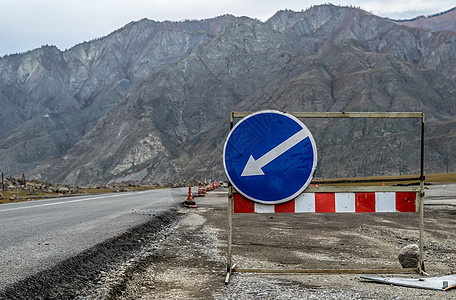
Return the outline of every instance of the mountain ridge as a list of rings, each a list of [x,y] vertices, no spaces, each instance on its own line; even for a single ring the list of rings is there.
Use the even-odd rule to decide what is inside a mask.
[[[435,32],[402,26],[355,8],[320,5],[301,12],[280,11],[265,22],[245,17],[221,16],[214,19],[173,23],[143,20],[129,24],[101,39],[80,44],[62,53],[49,46],[42,51],[55,52],[57,60],[32,60],[30,54],[22,57],[44,74],[63,74],[60,81],[54,79],[37,95],[43,95],[62,85],[60,100],[68,97],[68,102],[43,102],[43,110],[37,108],[39,115],[27,120],[16,106],[9,104],[22,95],[30,101],[37,98],[36,93],[29,96],[19,89],[22,77],[26,87],[32,75],[41,80],[38,71],[23,77],[18,76],[22,61],[0,59],[0,99],[8,109],[9,120],[0,124],[0,168],[10,173],[20,170],[30,176],[75,184],[109,183],[119,181],[157,182],[164,183],[211,176],[224,177],[220,159],[221,148],[228,131],[228,114],[232,110],[276,109],[290,111],[370,111],[374,108],[385,111],[408,110],[424,110],[429,121],[430,135],[427,139],[429,170],[441,170],[443,160],[454,157],[454,138],[451,134],[455,111],[455,50],[446,45],[455,45],[456,33]],[[341,157],[325,150],[318,176],[339,176],[366,173],[358,161],[350,160],[351,169],[342,172]],[[336,122],[310,122],[317,135],[327,132],[331,135],[321,143],[329,149],[343,149],[343,143],[332,136],[342,135]],[[414,151],[405,139],[408,126],[396,125],[392,127],[379,122],[385,133],[398,130],[397,134],[387,134],[390,142],[402,144],[408,152]],[[399,159],[391,160],[396,164],[410,162],[405,150],[400,150]],[[370,141],[378,138],[369,134],[360,144],[366,151]],[[380,161],[370,154],[363,158],[380,168]],[[355,132],[359,131],[353,123],[341,127]],[[400,172],[414,172],[416,167],[401,167]],[[375,123],[365,123],[366,128],[375,128]],[[18,127],[7,125],[23,120]],[[445,127],[448,137],[438,131]],[[386,144],[388,151],[398,148]],[[3,82],[9,83],[10,90],[4,88]]]
[[[427,16],[420,16],[412,19],[404,20],[393,20],[394,22],[408,26],[423,29],[427,29],[433,31],[451,31],[456,32],[456,7],[453,8],[448,10],[440,13]]]

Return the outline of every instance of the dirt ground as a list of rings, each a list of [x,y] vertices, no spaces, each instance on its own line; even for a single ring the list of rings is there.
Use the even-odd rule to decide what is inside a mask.
[[[360,274],[278,274],[234,273],[229,284],[225,285],[227,238],[227,190],[220,188],[201,198],[196,198],[197,209],[179,208],[184,217],[162,234],[159,244],[155,244],[153,253],[126,271],[122,284],[107,298],[120,299],[318,299],[456,299],[456,290],[438,291],[401,287],[371,282],[360,278]],[[337,214],[305,214],[236,214],[233,218],[233,262],[242,268],[303,269],[338,269],[401,268],[397,256],[401,248],[409,244],[418,243],[418,231],[419,219],[417,213]],[[456,197],[442,195],[432,191],[425,201],[425,225],[424,242],[426,271],[431,275],[456,274],[456,211],[454,207]],[[416,274],[396,274],[395,277],[403,276],[411,278],[420,277]]]

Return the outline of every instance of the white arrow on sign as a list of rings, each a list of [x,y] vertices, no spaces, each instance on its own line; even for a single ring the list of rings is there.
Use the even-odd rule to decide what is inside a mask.
[[[284,153],[303,140],[308,136],[307,130],[303,128],[292,136],[268,152],[261,157],[255,160],[251,154],[241,175],[241,176],[248,176],[265,175],[262,169],[265,166]]]

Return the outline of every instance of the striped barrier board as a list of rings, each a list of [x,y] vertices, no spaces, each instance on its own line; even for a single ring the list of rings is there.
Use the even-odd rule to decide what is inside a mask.
[[[234,206],[234,213],[303,213],[307,212],[316,213],[341,213],[345,212],[352,213],[400,212],[417,212],[418,208],[416,203],[417,197],[417,192],[361,192],[357,193],[353,192],[345,193],[317,193],[303,193],[294,199],[284,203],[272,205],[262,204],[249,200],[240,194],[233,194]]]

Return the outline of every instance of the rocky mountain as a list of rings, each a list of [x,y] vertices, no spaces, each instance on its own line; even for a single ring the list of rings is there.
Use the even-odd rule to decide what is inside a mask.
[[[456,169],[456,80],[456,33],[448,31],[432,31],[404,26],[357,9],[323,4],[300,12],[280,11],[265,22],[243,17],[225,16],[207,20],[175,23],[144,20],[130,24],[101,39],[81,44],[65,52],[49,47],[0,59],[0,100],[5,110],[1,112],[0,168],[11,173],[24,173],[36,177],[74,184],[87,184],[126,181],[165,183],[185,179],[224,178],[221,157],[223,142],[229,130],[228,123],[230,110],[253,111],[264,109],[277,109],[285,111],[424,111],[426,115],[426,169],[433,172]],[[400,173],[413,173],[418,171],[419,125],[403,120],[309,120],[304,120],[315,136],[319,153],[319,163],[316,175],[322,177],[361,176]]]
[[[127,94],[130,89],[155,72],[189,54],[194,49],[212,38],[235,18],[231,16],[224,16],[204,21],[168,22],[160,23],[144,19],[135,23],[131,23],[103,38],[80,44],[64,52],[55,47],[47,46],[23,54],[6,56],[0,59],[0,99],[3,108],[0,113],[0,168],[6,173],[26,171],[36,168],[46,168],[48,162],[53,165],[52,159],[59,159],[85,135],[90,131],[95,124]]]
[[[444,12],[429,16],[420,16],[410,20],[400,20],[396,21],[396,23],[404,25],[411,27],[423,29],[427,29],[433,31],[451,31],[456,32],[456,7]]]

